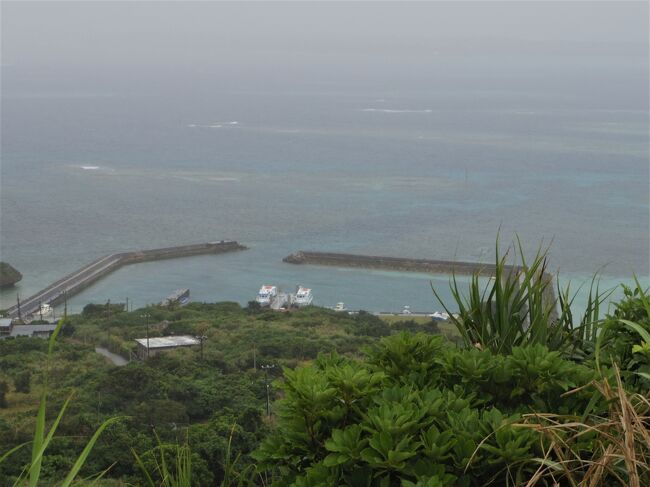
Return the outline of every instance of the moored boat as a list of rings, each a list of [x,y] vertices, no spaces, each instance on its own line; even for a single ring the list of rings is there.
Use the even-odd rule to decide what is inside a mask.
[[[428,316],[430,316],[434,321],[447,321],[449,318],[449,314],[445,312],[439,312],[437,311]]]
[[[297,290],[295,295],[294,304],[298,307],[302,307],[307,306],[311,304],[313,300],[313,296],[312,291],[310,288],[299,286]]]
[[[54,310],[50,304],[46,303],[42,303],[38,309],[32,314],[33,319],[44,319],[48,318],[53,317]]]
[[[182,306],[187,305],[190,301],[190,293],[189,289],[186,288],[182,289],[177,289],[164,300],[160,304],[164,306],[169,306],[174,304],[178,304]]]
[[[274,299],[277,295],[278,291],[276,286],[268,285],[263,285],[260,289],[255,299],[255,301],[263,307],[270,306]]]

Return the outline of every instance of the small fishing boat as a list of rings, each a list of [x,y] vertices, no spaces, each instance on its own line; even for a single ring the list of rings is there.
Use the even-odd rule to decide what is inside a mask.
[[[445,312],[439,312],[437,311],[428,316],[430,316],[434,321],[447,321],[449,318],[449,314]]]
[[[54,310],[49,303],[42,303],[39,309],[36,310],[32,315],[34,319],[44,319],[52,317],[54,313]]]

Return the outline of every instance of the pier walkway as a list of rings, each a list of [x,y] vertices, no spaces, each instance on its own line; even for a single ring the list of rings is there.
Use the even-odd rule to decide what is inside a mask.
[[[20,311],[17,304],[5,311],[8,318],[25,317],[35,313],[40,309],[41,304],[49,304],[53,306],[78,293],[94,282],[123,266],[141,262],[206,254],[244,250],[247,248],[235,241],[220,241],[214,242],[173,247],[110,254],[97,259],[48,286],[20,303]]]

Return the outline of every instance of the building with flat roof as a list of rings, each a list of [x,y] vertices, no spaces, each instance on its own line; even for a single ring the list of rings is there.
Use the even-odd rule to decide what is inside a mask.
[[[141,359],[145,359],[158,353],[185,347],[190,347],[200,345],[200,340],[192,336],[168,336],[166,337],[155,337],[135,339],[137,346],[137,356]]]
[[[11,335],[10,334],[13,327],[11,318],[0,318],[0,337]]]

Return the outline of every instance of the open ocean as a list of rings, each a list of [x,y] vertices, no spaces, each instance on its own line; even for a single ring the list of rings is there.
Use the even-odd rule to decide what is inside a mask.
[[[455,88],[452,84],[406,90],[364,89],[357,86],[259,87],[162,86],[146,90],[140,85],[98,83],[98,91],[84,92],[26,81],[34,75],[9,66],[3,72],[0,258],[22,271],[24,278],[15,288],[0,292],[0,307],[13,305],[18,291],[23,298],[97,257],[112,252],[234,238],[251,249],[245,252],[147,263],[123,268],[73,298],[70,304],[76,311],[88,302],[122,301],[127,297],[138,306],[159,301],[176,288],[189,287],[194,301],[235,300],[245,305],[263,283],[276,284],[289,291],[298,283],[314,288],[316,304],[330,306],[341,300],[351,309],[399,311],[405,304],[418,311],[440,309],[431,292],[429,281],[446,290],[449,277],[283,264],[280,259],[297,249],[492,262],[497,231],[505,244],[518,234],[529,253],[551,242],[551,268],[577,284],[600,270],[604,287],[638,276],[649,283],[649,221],[648,106],[624,99],[594,105],[592,96],[541,87],[535,90]],[[645,75],[632,65],[630,75]]]

